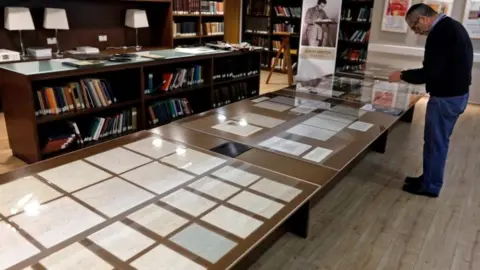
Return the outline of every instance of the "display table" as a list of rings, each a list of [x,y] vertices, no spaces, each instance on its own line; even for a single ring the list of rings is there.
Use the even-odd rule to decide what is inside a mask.
[[[259,247],[276,229],[284,228],[305,237],[308,226],[309,200],[321,187],[209,151],[144,131],[79,151],[22,168],[0,176],[0,264],[0,268],[23,269],[27,267],[49,269],[54,266],[63,269],[71,269],[81,263],[87,269],[163,269],[168,268],[181,270],[208,269],[227,269],[241,264],[253,248]]]

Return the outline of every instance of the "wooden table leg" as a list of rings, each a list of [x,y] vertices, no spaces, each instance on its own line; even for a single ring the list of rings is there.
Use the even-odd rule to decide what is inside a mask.
[[[286,222],[288,227],[289,232],[303,238],[307,238],[308,237],[309,227],[310,205],[310,201],[307,201],[306,203],[299,208],[297,210]]]
[[[404,113],[404,115],[399,119],[404,122],[411,123],[413,120],[414,113],[415,109],[415,105],[413,106],[408,110]]]
[[[387,130],[377,138],[376,141],[374,141],[370,148],[374,151],[382,154],[386,152],[387,141],[388,137],[388,130]]]

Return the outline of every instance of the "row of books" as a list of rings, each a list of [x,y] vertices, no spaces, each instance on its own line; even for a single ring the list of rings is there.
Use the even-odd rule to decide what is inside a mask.
[[[344,20],[348,21],[365,22],[371,22],[373,14],[373,9],[368,7],[361,7],[358,12],[356,20],[355,19],[353,14],[352,9],[348,9],[342,10],[341,19]]]
[[[250,76],[258,74],[258,62],[255,61],[255,57],[247,57],[239,56],[241,57],[223,58],[219,58],[216,62],[214,66],[213,79],[215,81],[221,81]]]
[[[290,24],[281,23],[279,24],[274,24],[273,27],[273,31],[276,32],[285,32],[294,33],[295,31],[295,26]]]
[[[153,73],[148,74],[147,90],[145,90],[145,94],[149,94],[160,91],[164,92],[171,91],[177,89],[196,85],[204,83],[203,74],[203,67],[199,65],[194,66],[189,68],[178,69],[174,72],[163,73],[160,79],[160,84],[158,85],[158,80]]]
[[[256,36],[252,36],[251,41],[250,39],[250,44],[254,46],[260,46],[258,47],[268,48],[269,46],[269,39],[267,38]]]
[[[108,106],[117,101],[110,86],[107,81],[98,79],[83,79],[78,82],[69,83],[65,86],[55,87],[45,87],[42,89],[36,91],[34,96],[35,108],[35,116],[56,115],[67,112],[78,111],[86,109],[104,107]]]
[[[199,14],[201,3],[200,5],[200,0],[173,0],[173,10],[174,14]]]
[[[345,40],[355,42],[366,43],[369,41],[369,37],[370,31],[361,30],[357,30],[349,37],[346,33],[342,32],[339,32],[339,36],[340,40]]]
[[[184,98],[182,99],[174,99],[163,101],[159,101],[149,106],[148,109],[149,121],[150,125],[155,125],[159,123],[166,123],[176,118],[185,116],[193,114],[193,111],[188,100]]]
[[[224,14],[224,4],[223,2],[213,1],[201,1],[201,10],[202,14]]]
[[[231,103],[237,101],[245,99],[249,97],[248,85],[245,81],[241,83],[231,84],[219,88],[215,88],[212,94],[212,106],[215,108],[223,106]]]
[[[365,64],[358,64],[354,65],[349,64],[345,65],[344,65],[337,68],[337,71],[341,72],[352,71],[365,70]]]
[[[343,59],[349,60],[352,61],[366,61],[367,57],[367,50],[363,49],[353,49],[349,48],[342,52],[341,57]]]
[[[269,16],[270,12],[270,6],[268,2],[260,3],[259,2],[261,1],[257,0],[247,0],[248,2],[246,11],[247,15],[254,15],[259,16],[257,15],[265,16]]]
[[[174,23],[173,26],[173,36],[197,36],[197,26],[196,22],[182,22],[180,23]]]
[[[208,23],[203,23],[203,34],[208,35],[214,35],[223,34],[224,32],[224,23],[222,22],[210,22]]]
[[[117,136],[137,130],[137,112],[136,108],[132,108],[107,117],[95,117],[92,119],[77,121],[68,121],[63,125],[58,125],[53,128],[48,128],[45,135],[41,137],[43,147],[42,148],[42,153],[47,154],[56,152],[65,149],[74,144],[81,146],[86,143],[92,142],[112,136]]]
[[[276,13],[276,16],[291,17],[300,18],[301,16],[301,8],[299,7],[289,7],[279,6],[275,6],[274,9]]]

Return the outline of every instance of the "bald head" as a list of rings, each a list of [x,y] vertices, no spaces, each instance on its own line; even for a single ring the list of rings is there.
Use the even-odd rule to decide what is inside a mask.
[[[425,4],[421,3],[417,4],[411,6],[407,12],[405,19],[410,28],[417,34],[422,35],[427,35],[431,28],[434,21],[439,15],[433,8]]]
[[[415,20],[416,19],[420,16],[428,17],[432,17],[438,15],[438,14],[433,8],[428,5],[421,3],[413,5],[412,5],[407,12],[406,17],[407,18],[411,18]]]

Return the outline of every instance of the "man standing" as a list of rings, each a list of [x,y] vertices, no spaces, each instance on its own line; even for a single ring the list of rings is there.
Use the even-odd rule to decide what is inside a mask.
[[[326,5],[327,1],[325,0],[318,0],[317,5],[314,7],[308,9],[305,16],[304,23],[307,24],[305,28],[305,37],[308,44],[302,44],[308,46],[318,46],[322,44],[324,34],[324,30],[321,25],[315,23],[320,20],[324,20],[328,19],[328,17],[323,9]]]
[[[423,165],[423,175],[415,178],[407,177],[403,190],[414,194],[432,197],[438,197],[444,180],[444,173],[450,138],[457,120],[466,108],[468,100],[471,81],[473,58],[473,47],[469,36],[462,24],[443,14],[438,14],[430,6],[423,4],[415,4],[409,9],[405,18],[408,25],[416,34],[427,36],[423,64],[423,68],[393,72],[388,79],[392,82],[403,81],[414,84],[426,84],[426,90],[430,95],[427,107],[425,119]]]

